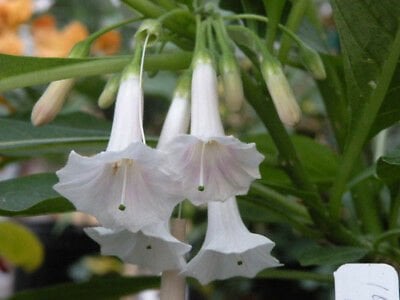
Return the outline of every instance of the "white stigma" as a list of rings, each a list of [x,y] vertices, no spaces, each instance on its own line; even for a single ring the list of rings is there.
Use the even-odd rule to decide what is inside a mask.
[[[199,180],[198,191],[202,192],[205,189],[204,184],[204,156],[206,143],[204,141],[202,145],[202,146],[200,162],[200,169]]]
[[[123,174],[123,178],[122,189],[121,194],[120,203],[118,207],[119,210],[124,211],[126,208],[125,204],[127,180],[128,167],[130,167],[133,163],[133,161],[129,159],[123,159],[121,164],[124,172]]]
[[[147,34],[143,45],[143,49],[141,57],[140,67],[139,80],[139,84],[142,92],[141,93],[140,105],[139,112],[139,116],[140,126],[142,138],[143,143],[146,144],[146,142],[143,125],[143,101],[144,103],[143,94],[143,77],[144,61],[146,50],[150,34]]]

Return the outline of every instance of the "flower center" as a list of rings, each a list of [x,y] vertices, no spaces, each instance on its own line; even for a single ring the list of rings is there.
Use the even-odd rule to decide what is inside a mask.
[[[116,175],[119,169],[122,168],[123,170],[123,179],[121,195],[120,199],[120,203],[118,207],[119,211],[125,211],[126,207],[125,204],[126,192],[128,169],[133,166],[134,161],[131,159],[123,159],[114,163],[112,166],[113,170],[113,174]]]

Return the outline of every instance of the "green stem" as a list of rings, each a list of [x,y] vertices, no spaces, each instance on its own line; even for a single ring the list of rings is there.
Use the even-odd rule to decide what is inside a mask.
[[[57,80],[69,78],[90,76],[106,74],[121,71],[129,62],[133,58],[130,56],[122,56],[102,58],[77,59],[65,58],[46,58],[24,57],[17,57],[4,55],[0,55],[0,63],[6,70],[8,65],[12,66],[16,65],[43,64],[53,65],[54,66],[46,69],[37,69],[23,73],[13,75],[13,74],[2,77],[0,81],[0,92],[9,90],[20,87],[42,84]],[[192,57],[191,52],[178,52],[174,53],[165,53],[157,55],[147,55],[144,67],[146,71],[165,70],[179,70],[186,69],[190,64]]]
[[[400,211],[400,188],[397,196],[393,196],[394,198],[392,201],[391,206],[389,220],[389,229],[394,229],[398,227],[399,226],[398,222]]]
[[[347,230],[338,222],[333,223],[329,218],[316,187],[309,179],[298,157],[295,149],[288,134],[279,118],[271,99],[266,96],[262,91],[266,91],[265,83],[261,80],[257,86],[248,74],[242,72],[242,78],[246,95],[248,100],[253,107],[268,130],[282,158],[282,165],[296,187],[309,195],[303,198],[304,203],[308,210],[313,221],[324,233],[335,241],[341,244],[356,245],[362,245],[364,242]]]
[[[393,238],[391,237],[396,237],[400,235],[400,229],[398,228],[399,229],[395,229],[387,231],[376,238],[373,244],[374,249],[377,249],[379,245],[380,244],[388,239]]]
[[[273,47],[275,40],[279,23],[280,23],[281,15],[286,2],[285,0],[275,1],[267,0],[263,0],[265,9],[267,14],[270,21],[268,24],[267,29],[267,33],[266,40],[267,46],[270,52],[273,52]]]
[[[214,26],[218,43],[219,47],[220,47],[222,52],[225,57],[230,60],[234,59],[234,55],[231,48],[229,44],[229,37],[225,29],[224,23],[223,22],[221,18],[218,18],[218,20],[214,22]]]
[[[251,187],[251,191],[259,195],[267,197],[268,201],[272,201],[275,205],[279,207],[289,215],[297,216],[307,222],[311,222],[310,216],[305,208],[301,205],[293,201],[290,201],[287,197],[268,187],[259,183],[253,183]]]
[[[122,0],[122,2],[136,10],[142,14],[147,17],[153,18],[157,18],[161,16],[161,15],[165,13],[164,9],[148,0]]]
[[[176,4],[175,1],[171,0],[157,0],[158,4],[164,8],[164,9],[171,10],[176,8]]]
[[[215,41],[214,36],[212,23],[209,19],[205,21],[206,25],[206,31],[208,48],[212,54],[213,60],[217,62],[218,52]]]
[[[367,138],[373,123],[386,94],[398,62],[400,54],[400,27],[397,32],[388,57],[383,66],[381,75],[380,75],[376,89],[374,90],[365,104],[355,125],[353,132],[349,136],[349,141],[345,147],[345,149],[337,175],[331,191],[330,208],[330,214],[332,219],[338,221],[340,218],[342,202],[342,196],[346,189],[346,183],[352,172],[354,166]]]
[[[226,19],[252,19],[269,24],[272,21],[268,18],[263,16],[252,14],[238,14],[236,15],[223,17]],[[297,45],[302,46],[304,43],[296,34],[287,27],[281,24],[277,24],[277,27],[289,38],[293,40]]]
[[[169,29],[187,38],[193,38],[195,31],[193,19],[192,15],[188,12],[179,18],[170,19],[166,19],[164,25]],[[157,19],[167,12],[166,10],[148,0],[122,0],[122,2],[134,9],[145,16],[145,17]]]
[[[274,279],[291,280],[300,281],[305,280],[309,281],[313,281],[332,284],[333,282],[333,278],[332,274],[322,274],[313,272],[301,271],[292,270],[274,269],[269,269],[264,271],[257,275],[257,278]]]
[[[84,42],[88,42],[91,43],[102,35],[114,29],[121,27],[125,25],[143,20],[143,17],[136,17],[134,18],[128,19],[115,24],[111,25],[100,30],[96,32],[95,32],[85,39]]]
[[[289,29],[294,32],[297,30],[301,22],[309,4],[309,0],[296,0],[290,12],[286,26]],[[282,36],[281,40],[281,44],[278,57],[283,64],[286,62],[287,58],[291,45],[291,40],[286,36]]]

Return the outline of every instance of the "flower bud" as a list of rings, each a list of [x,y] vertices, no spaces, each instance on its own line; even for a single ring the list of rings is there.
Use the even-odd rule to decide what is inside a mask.
[[[261,70],[268,89],[272,99],[274,103],[281,121],[287,125],[292,126],[299,122],[301,116],[301,112],[294,95],[280,64],[276,59],[271,56],[267,56],[263,58],[261,65]]]
[[[111,106],[114,102],[115,101],[119,86],[121,78],[121,74],[115,74],[110,77],[105,86],[98,100],[98,104],[101,109],[106,109]]]
[[[75,82],[75,79],[66,79],[52,82],[48,87],[41,97],[36,103],[32,111],[31,120],[34,126],[38,126],[46,124],[52,121],[61,110],[67,96]]]
[[[71,90],[75,83],[75,79],[63,79],[65,80],[54,81],[50,83],[46,90],[40,98],[35,104],[33,108],[31,116],[31,120],[34,126],[39,126],[44,125],[52,121],[61,110],[68,94]],[[68,58],[79,58],[87,56],[89,54],[91,42],[87,40],[85,40],[76,44],[71,51]]]
[[[143,44],[145,42],[147,35],[148,37],[148,46],[152,46],[157,41],[162,29],[161,27],[161,23],[159,21],[151,19],[146,19],[148,20],[143,21],[141,25],[137,31],[134,37],[138,40],[137,41]]]
[[[189,127],[190,113],[190,85],[191,77],[189,73],[185,73],[180,79],[175,90],[173,98],[165,120],[162,129],[158,143],[157,148],[162,148],[169,142],[178,135],[187,133]]]
[[[302,42],[299,49],[300,51],[300,56],[302,60],[303,64],[312,74],[315,79],[317,79],[322,80],[326,78],[326,72],[322,61],[320,56],[317,51],[316,51],[307,45],[303,43]]]
[[[245,99],[243,89],[242,81],[240,76],[240,72],[238,67],[235,63],[223,58],[221,63],[222,81],[223,79],[224,96],[228,109],[234,112],[239,111]]]

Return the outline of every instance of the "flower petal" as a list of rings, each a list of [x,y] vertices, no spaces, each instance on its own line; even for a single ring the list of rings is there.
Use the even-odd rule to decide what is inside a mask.
[[[263,157],[256,149],[255,144],[246,144],[231,136],[211,137],[205,140],[189,135],[181,135],[171,141],[163,149],[169,156],[171,168],[176,174],[178,180],[182,182],[183,194],[185,196],[196,205],[206,204],[209,201],[223,201],[230,197],[237,195],[246,194],[252,181],[260,177],[258,167]]]
[[[131,144],[126,150],[116,152],[112,151],[103,152],[91,157],[85,157],[71,152],[66,166],[57,172],[60,181],[53,188],[73,203],[78,210],[94,215],[103,226],[115,229],[124,228],[136,232],[145,226],[154,223],[159,223],[168,220],[175,205],[182,200],[175,189],[177,185],[164,170],[165,157],[162,152],[150,148],[139,142]],[[118,209],[121,204],[126,208],[124,211]]]
[[[203,284],[218,279],[224,279],[237,276],[249,277],[253,277],[261,270],[267,268],[280,266],[279,262],[269,254],[275,244],[270,240],[262,235],[250,233],[243,223],[240,217],[235,198],[233,197],[224,202],[209,202],[208,209],[209,222],[204,243],[198,254],[187,264],[182,273],[185,275],[196,278]]]
[[[191,246],[179,241],[170,234],[167,223],[157,223],[145,227],[136,233],[131,232],[127,230],[115,231],[102,227],[86,228],[85,232],[101,246],[101,253],[104,255],[114,255],[126,262],[135,264],[149,269],[155,273],[159,273],[168,270],[179,270],[185,265],[184,254],[190,251]]]

